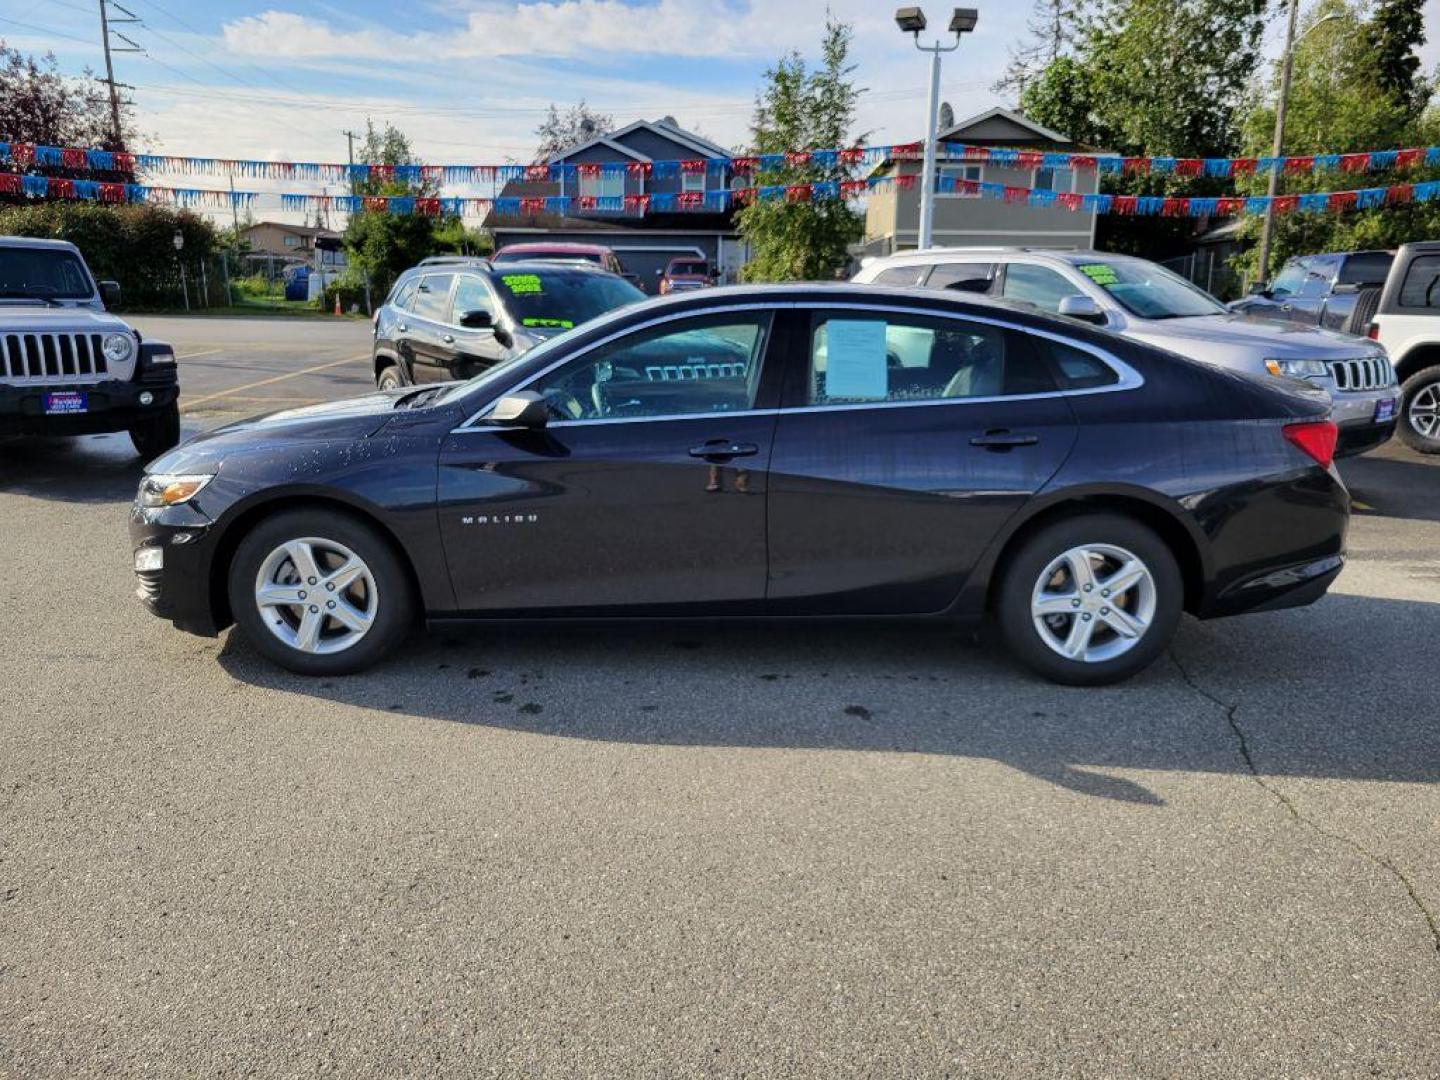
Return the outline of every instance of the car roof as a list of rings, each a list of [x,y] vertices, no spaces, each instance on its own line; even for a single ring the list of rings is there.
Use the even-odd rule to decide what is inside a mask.
[[[583,254],[610,254],[612,249],[603,245],[568,242],[523,242],[508,244],[498,250],[497,255],[512,251],[523,253],[545,252]]]
[[[55,239],[14,236],[2,236],[0,240],[0,247],[18,247],[40,249],[63,250],[79,253],[78,247],[71,242]]]
[[[584,261],[562,262],[543,260],[517,260],[496,265],[485,259],[459,259],[451,261],[442,259],[434,262],[426,260],[402,273],[401,279],[427,274],[450,274],[465,272],[491,277],[501,274],[511,275],[522,272],[554,274],[561,272],[612,277],[616,276],[598,265]]]
[[[1018,255],[1052,260],[1073,265],[1100,260],[1124,260],[1142,262],[1146,260],[1123,254],[1093,250],[1062,250],[1050,248],[1017,246],[930,247],[922,251],[907,251],[865,260],[861,268],[879,265],[925,264],[955,261],[959,259],[993,259]]]

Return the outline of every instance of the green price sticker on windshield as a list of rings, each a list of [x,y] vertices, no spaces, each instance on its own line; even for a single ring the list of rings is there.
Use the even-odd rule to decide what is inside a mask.
[[[1078,267],[1080,271],[1097,284],[1103,287],[1113,286],[1119,283],[1119,278],[1113,266],[1106,264],[1085,264]]]
[[[529,328],[549,328],[570,329],[574,327],[573,321],[567,319],[532,317],[522,318],[522,326]]]
[[[515,274],[513,275],[503,275],[501,279],[504,284],[515,295],[529,294],[539,294],[543,291],[540,276],[535,274]]]

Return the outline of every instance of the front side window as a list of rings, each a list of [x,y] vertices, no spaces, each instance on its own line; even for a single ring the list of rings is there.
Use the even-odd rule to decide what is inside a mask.
[[[485,311],[494,316],[494,305],[488,291],[482,281],[472,276],[466,275],[460,277],[455,289],[452,305],[452,315],[450,322],[458,325],[462,317],[468,313],[476,311]]]
[[[924,273],[925,268],[922,264],[887,268],[876,275],[873,284],[910,287],[918,285]]]
[[[684,319],[640,331],[587,352],[547,374],[528,387],[544,396],[557,420],[599,420],[637,417],[656,418],[742,411],[753,407],[770,317],[768,312],[715,315]]]
[[[859,314],[818,314],[812,325],[808,403],[814,405],[946,400],[1040,393],[1055,390],[1053,380],[1024,335],[985,324],[930,316],[874,316]]]
[[[398,286],[391,301],[393,306],[406,310],[410,310],[419,282],[419,278],[412,278]]]
[[[1047,267],[1023,263],[1007,264],[1001,295],[1006,298],[1031,304],[1042,310],[1054,313],[1058,312],[1061,299],[1079,294],[1083,291],[1058,272]]]
[[[18,247],[0,248],[0,299],[37,298],[89,299],[94,291],[81,260],[72,252],[60,250]]]
[[[1418,256],[1412,261],[1407,269],[1398,303],[1400,307],[1417,308],[1440,307],[1440,256]]]
[[[446,275],[425,275],[420,280],[410,309],[416,316],[439,322],[445,321],[448,311],[450,290],[454,275]]]

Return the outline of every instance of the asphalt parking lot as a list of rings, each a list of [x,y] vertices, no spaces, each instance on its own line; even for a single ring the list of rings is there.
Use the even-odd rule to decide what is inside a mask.
[[[1440,1076],[1440,465],[1394,445],[1341,468],[1357,499],[1347,570],[1313,608],[1182,627],[1170,657],[1128,685],[1095,691],[1044,685],[992,650],[928,628],[884,627],[510,631],[419,637],[400,659],[349,680],[302,680],[265,665],[239,638],[193,639],[148,616],[134,598],[124,518],[140,471],[123,436],[0,444],[0,658],[0,1076],[1004,1076]],[[140,319],[141,330],[179,346],[186,430],[368,387],[367,323]]]

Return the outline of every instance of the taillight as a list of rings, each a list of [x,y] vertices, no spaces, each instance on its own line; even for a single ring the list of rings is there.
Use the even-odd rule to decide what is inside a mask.
[[[1377,341],[1379,340],[1380,330],[1378,323],[1372,321],[1368,326],[1366,332],[1367,338]]]
[[[1338,438],[1338,428],[1334,422],[1327,420],[1289,424],[1282,429],[1284,437],[1323,467],[1328,468],[1332,463]]]

